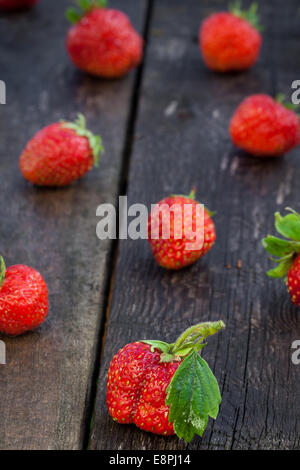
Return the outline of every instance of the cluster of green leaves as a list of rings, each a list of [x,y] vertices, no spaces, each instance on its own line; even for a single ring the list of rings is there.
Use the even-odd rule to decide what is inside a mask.
[[[300,253],[300,215],[292,209],[288,208],[286,209],[291,212],[282,218],[279,212],[275,213],[275,227],[278,233],[286,238],[283,239],[270,235],[263,239],[262,243],[267,252],[271,255],[271,260],[277,264],[277,266],[266,273],[271,277],[280,278],[286,276],[293,263],[295,256]]]
[[[81,11],[77,9],[72,7],[67,10],[66,14],[67,18],[70,22],[74,24],[80,21],[83,15],[87,13],[93,9],[94,8],[103,8],[107,6],[107,0],[76,0],[76,2],[78,6]]]
[[[90,146],[92,150],[94,159],[94,166],[97,167],[99,166],[99,162],[100,156],[104,151],[101,137],[94,134],[86,128],[86,119],[82,114],[78,114],[78,119],[74,122],[68,122],[62,121],[63,126],[67,128],[75,131],[79,136],[86,137],[89,141]]]
[[[242,2],[238,0],[236,0],[236,1],[230,4],[229,7],[229,11],[234,15],[238,17],[246,20],[255,28],[259,31],[260,31],[264,30],[260,23],[260,17],[258,13],[258,4],[253,2],[248,10],[243,10],[242,7]]]
[[[170,406],[169,417],[169,421],[173,424],[174,430],[179,438],[183,438],[186,442],[190,442],[193,438],[195,434],[202,436],[208,422],[209,417],[216,419],[221,401],[221,397],[219,387],[216,379],[213,373],[204,359],[199,355],[199,351],[207,344],[202,342],[209,336],[214,334],[226,326],[221,320],[217,322],[211,322],[201,323],[192,327],[187,330],[179,337],[175,343],[171,344],[159,341],[142,341],[151,345],[152,352],[155,348],[161,351],[161,362],[170,362],[176,360],[182,360],[171,381],[167,389],[166,405]]]

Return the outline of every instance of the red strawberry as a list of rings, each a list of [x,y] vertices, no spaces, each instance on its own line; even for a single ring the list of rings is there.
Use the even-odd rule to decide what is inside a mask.
[[[11,10],[20,9],[24,8],[31,7],[38,3],[39,0],[0,0],[0,9],[7,10]]]
[[[76,11],[72,9],[68,11],[68,17],[71,22],[76,23],[70,30],[67,39],[67,48],[71,58],[75,65],[82,70],[94,75],[107,78],[115,78],[123,76],[128,73],[131,69],[139,65],[142,59],[143,41],[139,34],[133,28],[128,17],[120,11],[111,9],[99,8],[107,3],[102,0],[87,0],[82,18]]]
[[[39,131],[27,145],[20,158],[20,168],[22,173],[25,178],[34,184],[41,186],[65,186],[80,178],[91,169],[93,165],[98,166],[99,160],[99,155],[103,150],[101,138],[92,134],[91,132],[87,130],[84,116],[80,115],[75,123],[63,122],[53,124]]]
[[[263,239],[262,243],[265,249],[272,255],[271,259],[277,263],[277,267],[271,270],[266,273],[271,277],[277,278],[284,277],[286,278],[287,285],[291,300],[295,304],[300,306],[300,221],[300,215],[293,210],[288,208],[291,213],[283,217],[277,212],[275,215],[275,225],[276,229],[285,239],[278,238],[270,235]]]
[[[212,69],[221,72],[244,70],[252,66],[258,58],[262,41],[262,37],[256,28],[259,28],[258,21],[256,4],[253,4],[247,12],[241,11],[239,4],[241,2],[237,2],[236,6],[232,8],[231,12],[223,12],[211,15],[202,23],[199,33],[199,43],[203,58],[207,66]]]
[[[195,199],[194,189],[189,196],[174,195],[160,201],[154,208],[149,216],[148,225],[148,239],[157,263],[161,266],[168,269],[178,270],[195,262],[212,248],[216,238],[215,228],[211,216],[210,212],[204,209],[202,224],[200,219],[197,228],[197,211],[201,206]],[[192,219],[185,224],[185,214],[188,216],[186,209],[190,205]],[[167,225],[168,221],[170,229],[169,232]],[[176,215],[172,212],[175,210]]]
[[[205,345],[203,341],[209,336],[214,334],[225,326],[222,321],[203,323],[190,328],[180,336],[175,343],[169,344],[159,341],[144,341],[128,344],[115,355],[109,367],[107,382],[107,405],[110,414],[115,421],[125,424],[133,423],[141,429],[157,434],[168,435],[175,434],[189,442],[195,434],[202,435],[207,425],[209,416],[215,419],[218,414],[221,397],[216,379],[206,363],[197,352]]]
[[[0,256],[0,263],[1,267],[0,276],[0,332],[9,335],[19,335],[28,331],[33,330],[42,324],[47,317],[49,308],[48,301],[48,293],[46,284],[41,275],[35,269],[22,265],[17,265],[6,269],[4,261]]]
[[[251,154],[257,156],[279,156],[287,152],[300,143],[300,127],[299,118],[296,113],[285,107],[279,102],[267,95],[260,94],[248,97],[239,105],[232,118],[230,124],[230,134],[234,144]]]

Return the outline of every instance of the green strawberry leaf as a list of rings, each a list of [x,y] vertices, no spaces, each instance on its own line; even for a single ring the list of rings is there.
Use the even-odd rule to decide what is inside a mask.
[[[91,149],[93,153],[94,161],[94,166],[97,167],[99,166],[100,155],[104,152],[104,148],[102,144],[102,140],[100,136],[96,136],[90,131],[86,127],[86,120],[83,115],[79,113],[76,122],[71,122],[61,121],[63,127],[74,130],[79,136],[85,137],[88,139]]]
[[[70,8],[66,10],[66,17],[69,22],[73,24],[75,24],[79,22],[81,20],[82,16],[75,8]]]
[[[277,256],[277,257],[281,258],[285,256],[298,250],[300,251],[300,243],[290,242],[292,241],[283,240],[274,236],[269,235],[265,238],[262,241],[263,246],[266,250],[269,253],[273,256]]]
[[[293,258],[289,257],[289,258],[282,261],[274,268],[268,271],[267,274],[269,277],[276,278],[281,278],[286,276],[288,272],[291,267],[293,262]]]
[[[168,387],[167,392],[166,405],[170,406],[169,417],[169,421],[173,424],[174,430],[179,438],[183,438],[186,442],[190,442],[193,438],[195,434],[202,436],[208,422],[209,417],[216,419],[221,401],[221,397],[219,387],[217,381],[208,365],[202,357],[195,351],[188,355],[183,361],[175,373]]]
[[[0,287],[1,287],[3,283],[5,278],[6,268],[4,260],[2,256],[0,256]]]
[[[94,8],[105,8],[107,5],[107,0],[75,0],[77,4],[81,11],[79,11],[75,8],[69,8],[66,12],[66,17],[72,24],[76,24],[77,23],[81,20],[83,16],[89,12]]]
[[[168,353],[169,352],[172,345],[169,344],[165,342],[153,340],[141,340],[140,342],[151,345],[151,351],[154,352],[154,349],[158,349],[160,351],[164,353]],[[172,357],[173,359],[173,356]]]
[[[234,15],[242,19],[246,20],[255,28],[259,31],[262,31],[264,28],[261,26],[260,21],[260,17],[258,13],[258,3],[252,3],[249,9],[247,10],[242,10],[242,3],[240,0],[236,0],[236,1],[229,5],[229,11]]]
[[[279,212],[275,212],[275,227],[278,232],[286,238],[291,239],[296,241],[300,241],[300,216],[296,213],[292,213],[282,217]]]

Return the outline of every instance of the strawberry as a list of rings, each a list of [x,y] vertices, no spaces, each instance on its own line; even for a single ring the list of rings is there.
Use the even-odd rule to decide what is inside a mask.
[[[257,156],[279,156],[287,152],[300,143],[300,127],[299,118],[296,113],[286,107],[293,108],[293,105],[282,106],[282,97],[280,94],[277,101],[268,95],[258,94],[246,98],[239,106],[231,119],[229,131],[234,144],[251,154]]]
[[[91,169],[93,165],[98,166],[100,154],[103,150],[101,138],[92,134],[86,127],[85,117],[79,114],[76,123],[64,122],[56,123],[46,127],[37,133],[28,143],[20,158],[20,168],[23,175],[26,179],[34,184],[41,186],[65,186],[80,178]]]
[[[128,344],[117,353],[112,360],[109,368],[107,380],[107,405],[110,414],[115,421],[125,424],[133,423],[142,430],[151,432],[155,434],[168,435],[177,434],[178,437],[190,442],[195,434],[202,435],[207,425],[209,416],[215,419],[218,414],[221,397],[217,381],[208,365],[197,352],[205,346],[204,340],[226,326],[222,321],[199,324],[188,329],[172,345],[161,341],[141,341]]]
[[[277,278],[284,277],[287,285],[291,300],[296,305],[300,306],[300,222],[300,215],[292,209],[288,208],[286,209],[291,212],[283,218],[279,212],[275,213],[275,227],[279,234],[286,238],[283,239],[269,235],[262,240],[263,245],[267,252],[272,255],[272,261],[276,262],[278,265],[267,273],[270,277]]]
[[[242,11],[240,7],[240,2],[236,2],[230,12],[223,12],[211,15],[202,23],[199,33],[199,43],[203,58],[207,66],[213,70],[220,72],[237,71],[247,69],[253,65],[259,56],[262,41],[262,37],[258,31],[259,27],[259,20],[257,14],[257,5],[253,4],[248,11]]]
[[[122,77],[141,62],[143,49],[143,40],[137,32],[133,28],[127,15],[118,10],[105,8],[106,1],[102,0],[77,0],[83,11],[82,16],[74,9],[68,10],[67,15],[68,19],[75,24],[69,31],[67,39],[67,48],[70,56],[74,64],[80,69],[94,75],[107,78],[115,78]]]
[[[7,10],[11,10],[20,9],[24,8],[31,7],[38,3],[39,0],[0,0],[0,9]]]
[[[48,292],[46,284],[40,273],[32,268],[22,265],[13,266],[6,269],[3,257],[0,257],[0,332],[9,335],[19,335],[28,331],[35,329],[43,323],[47,316],[49,308],[48,301]]]
[[[169,197],[162,200],[155,205],[149,217],[148,224],[148,239],[157,263],[161,266],[168,269],[178,270],[195,262],[212,248],[216,238],[215,228],[209,211],[203,208],[203,218],[201,218],[201,208],[203,207],[199,202],[195,201],[195,191],[193,190],[189,196],[175,195]],[[189,215],[188,208],[191,212],[191,218]],[[197,212],[199,216],[197,225]]]

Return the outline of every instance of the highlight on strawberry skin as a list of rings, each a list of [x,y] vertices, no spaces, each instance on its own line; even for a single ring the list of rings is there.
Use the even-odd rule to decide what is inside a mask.
[[[63,121],[52,124],[39,131],[28,143],[20,158],[20,169],[25,179],[38,186],[56,187],[65,186],[77,180],[90,171],[93,166],[99,166],[99,157],[104,151],[101,137],[95,135],[86,128],[86,121],[83,115],[79,114],[76,122],[69,122]]]
[[[298,306],[300,306],[300,214],[293,210],[294,209],[287,208],[288,214],[283,216],[278,212],[275,213],[275,229],[283,238],[281,238],[270,235],[263,239],[262,243],[267,252],[271,255],[271,260],[276,263],[276,267],[268,271],[268,276],[275,278],[284,278],[287,285],[290,296],[292,302]]]
[[[81,10],[72,8],[67,11],[67,17],[73,25],[68,34],[67,39],[67,49],[73,64],[83,71],[96,76],[107,78],[118,78],[124,76],[132,69],[138,66],[142,59],[144,42],[142,38],[133,27],[127,15],[116,9],[106,8],[107,0],[78,0],[77,3]]]
[[[158,202],[151,211],[148,221],[148,240],[154,256],[159,266],[172,270],[178,270],[194,263],[199,259],[210,251],[214,244],[216,239],[216,233],[214,224],[212,218],[213,214],[205,208],[199,202],[195,200],[195,190],[194,188],[188,196],[182,195],[172,195]]]
[[[0,10],[4,10],[6,11],[10,10],[14,10],[32,7],[37,4],[39,0],[0,0]]]
[[[261,28],[259,24],[259,18],[257,10],[257,4],[253,3],[247,11],[241,9],[241,2],[236,1],[227,12],[222,12],[213,14],[203,21],[200,27],[199,34],[199,45],[204,61],[209,68],[218,72],[242,71],[249,68],[255,63],[259,56],[262,42],[262,37],[259,31]]]
[[[292,110],[296,107],[289,103],[284,105],[282,95],[279,95],[275,101],[271,96],[264,94],[259,94],[246,97],[238,107],[232,117],[229,128],[230,135],[235,146],[244,150],[252,155],[260,157],[271,157],[280,156],[286,153],[298,145],[300,141],[300,125],[299,116]]]
[[[107,379],[107,395],[106,399],[109,412],[114,421],[123,424],[128,424],[132,423],[142,430],[165,436],[174,434],[188,442],[192,440],[195,434],[202,436],[207,426],[209,417],[216,419],[218,415],[221,398],[219,387],[216,379],[205,360],[200,356],[199,352],[206,344],[205,339],[226,327],[222,321],[203,323],[190,327],[172,344],[155,340],[143,340],[128,344],[119,351],[113,358],[110,364]]]
[[[41,325],[45,320],[49,312],[48,293],[46,284],[40,273],[34,269],[30,267],[22,265],[17,265],[6,268],[4,260],[0,255],[0,333],[12,336],[16,336],[35,329]]]

